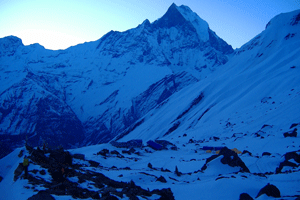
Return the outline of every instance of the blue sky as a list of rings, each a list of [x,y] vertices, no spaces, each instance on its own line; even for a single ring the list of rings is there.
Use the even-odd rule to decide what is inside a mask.
[[[24,44],[27,45],[34,43],[39,43],[48,49],[64,49],[71,46],[88,41],[95,41],[111,30],[120,31],[124,31],[136,27],[146,19],[149,19],[151,23],[162,16],[173,2],[177,5],[187,5],[203,19],[208,22],[211,29],[234,48],[238,48],[264,30],[265,26],[271,18],[278,14],[295,10],[300,8],[300,0],[192,0],[108,0],[110,1],[102,0],[0,0],[0,38],[10,35],[14,35],[21,38]]]

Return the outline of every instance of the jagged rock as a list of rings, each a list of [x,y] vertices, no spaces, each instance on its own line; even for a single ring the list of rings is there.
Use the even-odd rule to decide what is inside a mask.
[[[297,128],[295,128],[291,133],[287,132],[286,132],[283,134],[285,138],[288,137],[297,137]]]
[[[300,123],[294,123],[290,126],[290,130],[291,129],[299,125],[300,125]]]
[[[153,194],[157,194],[161,196],[159,199],[160,200],[173,200],[175,199],[172,192],[170,188],[165,188],[161,190],[156,190],[152,191]]]
[[[107,149],[103,149],[96,154],[99,155],[106,156],[109,152],[109,150]]]
[[[294,167],[298,167],[298,165],[294,163],[289,161],[290,159],[294,159],[297,163],[300,163],[300,155],[295,152],[288,152],[284,155],[285,159],[284,161],[280,163],[279,167],[276,168],[276,173],[281,173],[284,166]]]
[[[263,151],[262,156],[270,156],[272,154],[268,152],[264,152]]]
[[[284,166],[294,167],[298,167],[298,165],[289,161],[285,160],[286,161],[281,162],[278,168],[276,168],[276,173],[281,173],[282,171],[280,170],[282,170]]]
[[[148,163],[148,167],[151,169],[153,169],[153,167],[151,163]]]
[[[175,173],[177,176],[181,176],[182,174],[183,173],[179,172],[177,165],[175,168]]]
[[[89,160],[88,162],[90,163],[91,167],[97,167],[101,164],[95,161]]]
[[[206,159],[206,163],[202,166],[201,171],[203,171],[207,169],[207,163],[208,163],[213,160],[222,155],[223,155],[223,159],[222,157],[221,162],[223,164],[227,164],[232,167],[241,167],[241,172],[250,172],[246,165],[245,164],[239,157],[236,152],[235,152],[231,150],[226,147],[223,147],[220,151],[218,155],[214,155]]]
[[[0,176],[0,182],[2,182],[3,178],[4,177]]]
[[[289,152],[284,155],[285,156],[285,160],[288,160],[293,159],[298,163],[300,163],[300,155],[295,152]]]
[[[246,193],[241,193],[243,194],[240,194],[239,200],[253,200],[253,199],[250,195]]]
[[[28,200],[55,200],[55,199],[49,192],[45,191],[39,191],[38,193],[27,199]]]
[[[113,150],[112,152],[111,150],[111,154],[117,155],[121,155],[120,154],[117,150]]]
[[[162,197],[159,199],[174,199],[173,194],[171,190],[156,190],[151,192],[141,188],[140,186],[136,186],[134,182],[127,183],[115,181],[107,177],[100,173],[89,171],[81,170],[79,166],[56,165],[52,164],[56,162],[55,158],[62,159],[58,156],[53,156],[48,159],[51,163],[43,163],[45,159],[46,155],[40,154],[40,149],[32,149],[32,155],[37,155],[37,157],[32,156],[32,158],[36,160],[35,164],[41,165],[42,164],[44,168],[47,168],[49,173],[52,177],[53,181],[50,183],[44,180],[45,179],[36,178],[34,174],[28,177],[29,183],[33,185],[43,185],[43,187],[48,188],[46,191],[48,194],[63,195],[70,195],[74,198],[85,199],[89,198],[94,199],[108,199],[115,198],[115,197],[111,195],[115,195],[121,198],[125,195],[131,199],[138,199],[137,195],[138,196],[143,196],[150,197],[154,194],[158,194]],[[92,191],[87,188],[81,188],[79,184],[86,181],[93,182],[93,185],[100,190],[103,195],[101,198],[100,197],[98,192]],[[78,177],[78,182],[74,182],[70,181],[68,177]],[[54,168],[52,167],[64,167],[66,177],[64,177],[62,173],[61,168]],[[98,166],[100,164],[92,160],[91,163],[95,162]],[[105,192],[106,188],[110,188],[110,190]],[[123,188],[121,192],[116,190],[122,188]],[[21,168],[22,170],[22,163],[20,163]],[[65,151],[60,151],[61,153]]]
[[[252,153],[247,150],[244,150],[242,153],[242,155],[248,153],[248,155],[252,156]]]
[[[21,150],[18,155],[19,159],[20,158],[23,156],[24,150]]]
[[[159,179],[158,177],[156,181],[161,181],[159,182],[166,183],[167,182],[165,178],[162,176],[159,177]]]
[[[261,189],[256,197],[257,198],[262,195],[265,194],[268,196],[275,197],[275,198],[280,197],[281,197],[279,189],[274,185],[273,185],[269,183],[266,186]]]
[[[16,181],[22,173],[23,171],[23,163],[19,163],[19,164],[15,171],[14,172],[14,181]]]
[[[50,152],[50,158],[53,158],[55,160],[57,164],[62,165],[67,165],[72,166],[72,157],[70,153],[71,152],[65,151],[61,148],[62,149],[55,150]]]
[[[221,160],[221,161],[223,164],[227,164],[232,167],[239,166],[241,167],[241,171],[244,172],[250,172],[246,165],[245,164],[239,157],[236,152],[235,152],[231,150],[226,147],[225,147],[221,149],[219,155],[223,155],[224,156]]]

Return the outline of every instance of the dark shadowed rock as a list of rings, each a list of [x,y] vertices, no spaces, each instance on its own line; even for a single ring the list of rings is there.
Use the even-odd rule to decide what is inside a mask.
[[[26,200],[55,200],[55,198],[49,193],[45,191],[40,191],[35,195],[34,195],[31,197]]]
[[[248,155],[252,156],[252,153],[247,150],[244,150],[242,153],[242,155],[247,153]]]
[[[173,200],[175,199],[172,192],[170,188],[165,188],[161,190],[154,190],[153,189],[152,194],[157,194],[161,196],[159,199],[160,200]]]
[[[264,152],[263,151],[262,156],[270,156],[272,154],[268,152]]]
[[[97,167],[101,164],[95,161],[89,160],[88,162],[90,163],[91,167]]]
[[[295,162],[300,163],[300,155],[298,155],[298,153],[294,151],[295,152],[288,152],[284,155],[285,159],[284,161],[280,163],[279,167],[276,168],[276,173],[281,173],[284,166],[292,167],[295,168],[299,166],[295,163],[288,160],[294,159]]]
[[[245,164],[239,157],[236,152],[235,152],[231,150],[226,147],[225,147],[221,149],[219,155],[223,155],[224,156],[221,160],[221,161],[223,164],[227,164],[232,167],[236,167],[237,166],[241,167],[241,171],[244,172],[250,172],[246,165]]]
[[[15,171],[14,172],[14,181],[16,181],[22,173],[23,171],[23,163],[19,163],[19,164]]]
[[[250,172],[246,165],[245,164],[239,157],[236,152],[235,152],[231,150],[226,147],[223,147],[220,151],[218,155],[213,155],[210,157],[206,159],[206,162],[201,169],[201,171],[203,171],[207,169],[207,163],[208,163],[213,160],[217,158],[222,155],[223,155],[223,159],[222,157],[221,162],[223,164],[227,164],[232,167],[241,167],[241,172]]]
[[[96,154],[99,155],[106,156],[109,152],[109,150],[107,149],[103,149]]]
[[[285,139],[287,137],[297,137],[297,128],[295,128],[291,133],[287,132],[284,133],[284,134]]]
[[[299,155],[295,152],[288,152],[283,156],[285,156],[285,160],[288,160],[293,159],[298,163],[300,163],[300,155]]]
[[[101,199],[106,200],[120,200],[115,196],[113,196],[109,194],[105,196]]]
[[[253,200],[253,199],[250,195],[246,193],[241,193],[243,194],[240,194],[239,200]]]
[[[274,185],[273,185],[269,183],[266,186],[261,189],[256,197],[256,198],[264,194],[265,194],[270,197],[270,196],[273,197],[278,198],[276,197],[281,197],[279,189]]]
[[[156,181],[161,181],[159,182],[166,183],[167,182],[165,178],[162,176],[159,177],[159,179],[158,177]]]
[[[23,156],[24,150],[21,150],[18,155],[19,159],[20,158]]]

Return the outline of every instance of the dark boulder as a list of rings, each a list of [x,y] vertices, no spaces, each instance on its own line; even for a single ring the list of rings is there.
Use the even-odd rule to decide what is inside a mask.
[[[19,159],[20,158],[23,156],[24,150],[21,150],[18,155]]]
[[[35,150],[36,149],[32,149],[30,157],[30,159],[36,163],[38,163],[38,164],[43,166],[48,165],[50,161],[48,157],[46,157],[43,151],[38,148]]]
[[[177,165],[175,168],[175,173],[177,176],[181,176],[182,174],[183,173],[179,172]]]
[[[16,181],[22,173],[23,171],[23,163],[19,163],[19,164],[15,171],[14,172],[14,181]]]
[[[39,191],[38,193],[27,199],[28,200],[55,200],[55,198],[46,191]]]
[[[109,150],[107,149],[103,149],[96,154],[99,155],[106,156],[109,152]]]
[[[165,178],[162,176],[159,177],[159,179],[158,177],[156,181],[163,182],[161,183],[166,183],[167,182]]]
[[[161,190],[153,190],[152,192],[153,194],[157,194],[161,196],[158,200],[173,200],[175,199],[172,192],[170,188],[165,188]]]
[[[54,162],[59,165],[67,165],[72,166],[72,159],[73,159],[71,154],[69,153],[71,152],[65,151],[62,149],[57,149],[59,150],[54,150],[50,152],[50,158],[56,161]]]
[[[290,130],[291,129],[299,125],[300,125],[300,123],[294,123],[290,126]]]
[[[221,162],[223,164],[227,164],[232,167],[241,167],[241,172],[250,172],[246,165],[245,164],[239,157],[237,153],[231,150],[226,147],[223,147],[220,151],[218,155],[214,155],[206,159],[206,162],[201,169],[201,171],[203,171],[207,169],[207,163],[208,163],[218,157],[222,155],[223,155],[223,159],[222,157]]]
[[[2,182],[3,178],[4,177],[0,176],[0,184]]]
[[[293,167],[298,167],[298,165],[289,161],[285,160],[286,161],[281,162],[278,168],[276,168],[276,173],[281,173],[282,171],[280,170],[282,170],[284,166]]]
[[[295,152],[289,152],[284,155],[285,156],[285,160],[288,160],[293,159],[298,163],[300,163],[300,155]]]
[[[262,156],[270,156],[272,154],[268,152],[264,152],[263,151]]]
[[[224,156],[221,160],[221,161],[223,164],[227,164],[232,167],[236,167],[237,166],[241,167],[241,171],[244,172],[250,172],[246,165],[245,164],[239,157],[236,152],[235,152],[231,150],[226,147],[225,147],[220,150],[219,155],[223,155]]]
[[[65,178],[61,170],[60,169],[56,169],[58,170],[52,171],[51,170],[50,174],[53,180],[54,181],[58,183],[60,183],[64,181],[65,179]]]
[[[247,150],[244,150],[242,153],[242,155],[247,153],[248,155],[252,156],[252,153]]]
[[[295,128],[291,133],[287,132],[286,132],[283,134],[285,138],[288,137],[297,137],[297,128]]]
[[[101,164],[95,161],[90,160],[88,161],[92,168],[93,167],[97,167]]]
[[[250,195],[246,193],[241,193],[243,194],[240,194],[239,200],[253,200],[253,199]]]
[[[276,173],[281,173],[284,166],[294,167],[298,167],[298,165],[294,163],[289,161],[290,159],[294,159],[296,161],[294,162],[300,163],[300,155],[296,152],[288,152],[284,155],[285,159],[284,161],[280,163],[279,167],[276,168]]]
[[[266,186],[261,189],[256,197],[257,198],[262,195],[265,194],[270,197],[276,197],[274,198],[281,197],[279,189],[274,185],[273,185],[269,183]]]

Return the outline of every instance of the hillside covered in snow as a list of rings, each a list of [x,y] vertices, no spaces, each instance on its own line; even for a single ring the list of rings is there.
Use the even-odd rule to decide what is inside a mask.
[[[58,199],[95,198],[140,199],[196,199],[274,199],[280,190],[280,199],[295,199],[300,197],[300,140],[297,134],[300,126],[300,10],[278,15],[272,19],[261,33],[240,48],[235,50],[212,31],[207,23],[186,6],[172,4],[165,15],[152,23],[146,20],[135,28],[122,32],[111,31],[97,41],[81,44],[64,50],[54,51],[48,50],[37,44],[24,46],[19,38],[11,36],[0,39],[0,75],[2,83],[0,87],[0,144],[3,150],[0,162],[0,189],[6,199],[20,199],[20,194],[26,199],[42,190]],[[55,189],[55,170],[62,167],[69,169],[66,182],[67,190]],[[31,161],[28,179],[22,179],[22,172],[17,177],[15,172],[23,158],[23,154],[28,154]],[[72,163],[68,165],[54,149],[60,146],[70,150],[59,153],[72,156]],[[36,146],[48,143],[49,152],[41,152]],[[259,191],[265,186],[270,193],[260,195]],[[25,140],[30,148],[25,149]],[[97,177],[103,181],[96,182]]]

